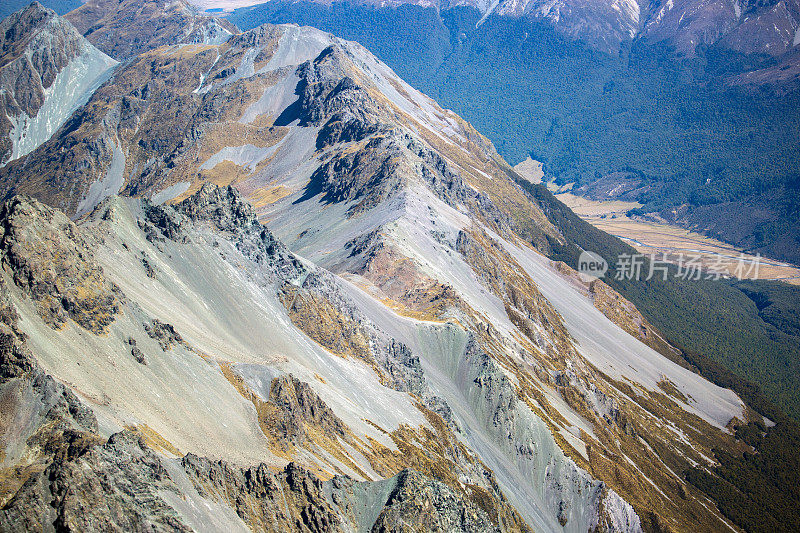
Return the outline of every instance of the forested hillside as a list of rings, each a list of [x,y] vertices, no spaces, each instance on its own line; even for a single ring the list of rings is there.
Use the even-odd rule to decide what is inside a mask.
[[[751,406],[775,422],[771,427],[752,421],[734,425],[733,430],[737,438],[752,446],[753,453],[735,454],[715,449],[715,456],[719,463],[712,475],[703,468],[694,468],[683,473],[687,480],[715,500],[723,514],[749,532],[791,531],[800,518],[796,504],[800,482],[800,456],[796,453],[800,442],[800,393],[800,287],[778,282],[713,280],[687,281],[676,278],[674,268],[666,280],[655,277],[649,281],[604,279],[636,304],[639,309],[680,351],[685,364],[719,385],[733,389]],[[600,253],[609,263],[609,271],[615,272],[619,255],[636,253],[633,248],[583,221],[543,187],[517,177],[518,182],[572,243],[563,247],[553,243],[552,257],[576,267],[580,250],[574,245]]]
[[[655,275],[651,280],[616,279],[608,275],[606,281],[633,302],[644,315],[675,345],[681,347],[688,362],[724,386],[740,389],[741,394],[763,395],[795,418],[800,418],[800,316],[797,309],[800,301],[800,287],[779,282],[720,280],[684,280],[675,276],[676,270],[673,266],[666,281]],[[534,185],[519,177],[517,182],[525,188],[532,200],[541,206],[572,244],[564,246],[553,243],[552,258],[576,267],[581,249],[593,250],[603,256],[609,263],[609,271],[616,271],[619,256],[637,252],[627,244],[582,220],[541,185]],[[707,358],[749,381],[746,385],[710,363]],[[642,269],[646,273],[649,268],[647,262]]]

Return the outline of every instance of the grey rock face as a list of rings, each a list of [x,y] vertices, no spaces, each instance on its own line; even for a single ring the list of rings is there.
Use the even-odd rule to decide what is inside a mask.
[[[37,2],[33,2],[29,7],[11,15],[0,23],[0,167],[13,158],[27,154],[49,138],[66,119],[84,95],[82,94],[115,63],[89,44],[70,23]]]
[[[302,441],[305,437],[303,428],[305,423],[323,430],[326,435],[333,437],[346,437],[346,426],[316,394],[307,383],[300,381],[292,376],[283,376],[272,381],[269,393],[269,401],[276,406],[281,414],[275,422],[276,433],[283,436],[285,440]]]
[[[65,16],[90,42],[109,55],[120,60],[126,59],[164,45],[175,44],[222,44],[236,32],[235,27],[223,19],[214,18],[200,14],[187,2],[180,0],[173,2],[165,2],[158,0],[90,0]]]
[[[172,325],[164,323],[155,318],[149,325],[145,323],[144,327],[149,336],[157,341],[161,347],[163,351],[166,351],[176,344],[185,344],[181,336],[177,333]]]
[[[180,520],[177,514],[158,495],[158,491],[172,488],[167,473],[157,455],[146,448],[138,436],[130,432],[114,434],[103,444],[99,444],[94,436],[64,431],[56,442],[58,447],[52,461],[42,473],[31,477],[3,510],[3,522],[12,531],[96,530],[102,528],[132,531],[190,531]]]
[[[205,183],[198,192],[187,198],[173,207],[151,207],[148,213],[158,213],[155,218],[162,221],[159,227],[163,226],[168,234],[176,234],[179,230],[179,223],[172,213],[177,213],[198,224],[211,226],[213,230],[232,240],[236,246],[244,255],[257,263],[270,266],[281,279],[287,280],[296,278],[304,272],[304,267],[268,229],[259,223],[255,211],[251,205],[242,199],[240,194],[234,187],[219,187],[210,183]]]
[[[444,484],[408,469],[404,469],[391,479],[372,483],[356,483],[342,476],[334,477],[326,486],[332,501],[360,524],[359,530],[370,530],[375,532],[426,531],[470,531],[497,532],[501,531],[488,518],[485,512],[469,501],[465,501]]]
[[[67,24],[58,22],[58,16],[35,1],[26,9],[10,16],[0,23],[0,62],[4,66],[1,76],[8,91],[4,93],[11,104],[33,116],[44,101],[44,90],[50,87],[60,70],[66,66],[80,52],[79,35]]]
[[[25,345],[25,336],[18,329],[17,311],[9,301],[7,287],[0,282],[0,398],[10,410],[2,415],[18,422],[3,425],[4,462],[17,468],[0,493],[2,531],[63,530],[189,531],[197,527],[196,516],[189,516],[178,502],[189,501],[195,506],[219,505],[232,528],[237,519],[253,530],[351,531],[356,530],[391,530],[400,518],[416,528],[453,531],[494,530],[484,510],[463,501],[447,485],[407,469],[388,481],[360,482],[341,476],[327,483],[292,462],[280,473],[262,464],[245,468],[190,454],[176,461],[153,452],[139,431],[129,429],[102,439],[93,413],[70,390],[43,372]],[[268,399],[284,416],[275,420],[275,431],[296,444],[303,443],[303,423],[309,423],[331,437],[348,435],[344,424],[307,384],[288,375],[272,380]],[[233,229],[228,223],[233,215],[261,227],[246,209],[237,207],[235,195],[208,189],[182,206],[189,216],[172,211],[174,217],[184,217],[183,238],[194,238],[191,224],[204,220],[215,227]],[[145,329],[166,350],[184,341],[172,326],[154,319]],[[41,206],[25,219],[33,229],[52,219],[52,211]],[[398,361],[413,359],[407,347],[390,341],[385,348]],[[13,209],[4,209],[0,216],[11,227],[18,218]],[[136,359],[143,355],[132,336],[124,343]],[[117,215],[101,204],[99,218],[110,221]],[[160,226],[151,225],[162,240],[161,227],[170,228],[165,215]],[[35,282],[41,273],[33,271],[30,278]],[[67,250],[64,255],[87,253]],[[81,240],[77,233],[70,240]]]
[[[307,62],[298,68],[298,74],[301,79],[298,89],[300,97],[297,104],[297,116],[303,125],[311,125],[322,126],[317,142],[317,148],[323,148],[339,142],[360,140],[377,131],[379,127],[376,118],[379,108],[353,77],[355,73],[348,70],[349,61],[340,47],[330,46],[324,50],[312,61]]]

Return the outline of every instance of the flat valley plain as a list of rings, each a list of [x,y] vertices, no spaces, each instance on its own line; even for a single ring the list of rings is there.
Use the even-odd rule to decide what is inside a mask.
[[[580,217],[599,229],[623,240],[645,255],[655,255],[657,260],[665,260],[674,264],[685,264],[691,259],[697,260],[706,272],[719,272],[724,276],[748,279],[777,280],[800,286],[800,267],[765,257],[757,257],[726,243],[679,226],[626,216],[631,209],[642,207],[640,203],[617,200],[596,201],[569,193],[570,185],[559,187],[551,181],[546,184],[556,197]],[[530,158],[515,166],[515,170],[525,178],[535,183],[541,183],[545,177],[541,163]]]

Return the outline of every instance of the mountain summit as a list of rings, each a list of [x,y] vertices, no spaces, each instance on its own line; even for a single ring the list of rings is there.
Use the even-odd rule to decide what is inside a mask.
[[[182,43],[208,44],[221,44],[238,30],[225,20],[202,15],[185,0],[90,0],[66,15],[67,19],[92,43],[105,53],[119,60],[123,60],[163,45]]]
[[[48,139],[91,94],[94,89],[107,78],[107,74],[116,62],[95,48],[69,23],[52,11],[35,2],[27,8],[4,19],[0,24],[0,165],[27,154]]]

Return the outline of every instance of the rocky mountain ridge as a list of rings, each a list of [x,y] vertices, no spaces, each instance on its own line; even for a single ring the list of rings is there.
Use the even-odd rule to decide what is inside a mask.
[[[221,44],[237,32],[236,28],[225,20],[202,15],[185,0],[163,0],[143,2],[132,0],[91,0],[65,15],[66,19],[95,46],[116,60],[125,60],[152,49],[169,44]]]
[[[277,473],[263,464],[246,469],[189,454],[179,460],[167,458],[153,451],[153,433],[128,428],[105,439],[99,435],[97,419],[72,391],[43,372],[26,346],[25,335],[18,330],[17,316],[4,288],[3,346],[0,352],[0,394],[9,408],[2,416],[6,432],[20,430],[27,441],[3,462],[20,460],[12,471],[4,467],[1,517],[4,531],[23,531],[64,527],[86,530],[109,527],[133,530],[145,527],[163,531],[220,530],[271,530],[346,531],[393,523],[393,516],[401,516],[406,523],[431,528],[496,531],[482,509],[469,502],[461,502],[448,486],[408,469],[385,481],[360,483],[341,475],[325,483],[293,462]],[[22,200],[17,203],[24,209],[41,207]]]
[[[717,238],[749,252],[792,263],[799,261],[795,187],[798,156],[795,146],[799,128],[797,47],[787,41],[793,23],[765,23],[768,31],[763,41],[753,33],[740,39],[743,48],[732,48],[722,33],[734,31],[727,22],[712,30],[703,25],[719,22],[712,11],[724,4],[678,8],[664,5],[664,22],[674,15],[673,28],[638,34],[610,52],[599,52],[597,48],[530,19],[493,15],[483,19],[480,11],[471,7],[441,9],[404,6],[386,9],[345,2],[330,6],[308,2],[272,2],[230,13],[229,18],[245,29],[264,22],[309,24],[365,45],[408,81],[458,113],[490,137],[505,158],[513,163],[531,157],[543,163],[545,173],[561,185],[574,183],[577,194],[608,182],[610,191],[634,190],[624,197],[645,204],[639,214],[657,215],[688,229]],[[744,6],[740,18],[750,24],[764,6]],[[768,42],[776,28],[781,28],[781,41]],[[686,216],[670,216],[671,210],[686,211]],[[675,37],[674,30],[689,32]]]
[[[218,43],[173,44],[147,50],[124,63],[50,141],[0,171],[7,196],[25,192],[72,215],[77,222],[26,196],[8,200],[1,251],[10,329],[31,353],[25,372],[15,372],[5,391],[24,391],[34,362],[92,412],[96,422],[72,428],[67,445],[26,452],[41,421],[25,419],[33,397],[17,392],[4,436],[3,476],[15,481],[2,507],[9,522],[23,528],[44,501],[64,501],[47,523],[82,524],[74,509],[96,506],[96,472],[115,496],[96,511],[131,527],[145,519],[164,528],[198,528],[203,524],[254,529],[379,529],[399,519],[429,528],[565,531],[718,530],[731,525],[708,498],[677,473],[700,464],[711,473],[715,449],[738,453],[744,447],[727,429],[734,420],[761,419],[740,398],[661,356],[611,321],[571,279],[572,274],[540,253],[567,240],[513,179],[513,172],[490,143],[467,123],[409,86],[361,46],[307,27],[265,25]],[[291,494],[291,506],[274,508],[279,491]],[[69,484],[88,489],[63,492]]]
[[[48,438],[53,443],[41,449],[34,447],[38,439],[22,439],[31,450],[6,455],[7,464],[13,465],[11,472],[29,472],[30,477],[12,478],[21,484],[4,506],[6,523],[26,528],[36,524],[43,525],[49,522],[68,524],[74,527],[95,527],[99,520],[111,520],[119,527],[134,527],[144,519],[170,529],[194,527],[201,523],[191,521],[209,519],[185,514],[187,510],[167,494],[178,493],[182,498],[199,497],[213,500],[224,506],[236,503],[235,512],[250,528],[277,527],[263,509],[270,493],[275,494],[275,482],[267,480],[265,488],[259,489],[246,479],[271,477],[266,465],[259,466],[259,474],[241,473],[234,467],[188,455],[179,463],[191,477],[195,492],[185,486],[186,474],[175,470],[175,461],[154,454],[148,447],[169,456],[180,453],[177,448],[148,425],[140,424],[121,433],[112,434],[105,443],[101,434],[109,430],[109,419],[99,426],[94,414],[82,406],[89,391],[82,386],[74,384],[85,399],[79,401],[68,388],[59,385],[55,388],[71,402],[70,412],[80,413],[81,426],[78,435],[59,428],[69,423],[69,419],[58,418],[51,408],[44,422],[54,417],[59,421],[54,428],[35,419],[27,422],[30,434],[38,434],[45,430],[53,432]],[[481,497],[479,507],[460,508],[447,484],[427,480],[416,473],[401,473],[396,479],[396,488],[382,483],[378,485],[380,492],[388,497],[384,512],[362,509],[364,498],[370,499],[368,485],[355,485],[344,478],[333,479],[334,493],[326,500],[320,483],[312,474],[305,474],[290,465],[285,470],[290,488],[306,487],[297,512],[300,518],[285,517],[282,511],[275,509],[280,521],[295,528],[294,521],[300,520],[313,530],[327,530],[354,518],[364,518],[363,513],[377,513],[371,519],[377,524],[392,518],[381,518],[387,513],[399,513],[407,522],[417,513],[423,513],[425,522],[430,526],[438,520],[465,531],[473,527],[485,527],[491,522],[485,513],[489,512],[498,527],[515,530],[524,526],[514,511],[510,508],[492,480],[488,486],[490,502],[494,490],[498,503],[491,504]],[[143,218],[133,225],[128,220],[127,207],[118,200],[111,200],[100,206],[92,216],[93,222],[78,228],[57,213],[34,201],[17,198],[3,209],[7,228],[22,225],[34,229],[32,233],[6,234],[3,241],[9,243],[11,249],[32,250],[25,245],[32,241],[41,242],[37,235],[43,232],[64,243],[73,242],[82,247],[87,262],[78,268],[90,270],[96,268],[94,254],[80,235],[101,241],[94,243],[104,249],[121,238],[129,241],[131,229],[142,242],[152,242],[156,248],[171,246],[181,247],[204,239],[186,218],[180,225],[180,233],[173,232],[170,220],[181,220],[181,212],[197,213],[212,205],[214,215],[210,217],[194,216],[191,220],[213,222],[212,228],[225,227],[226,213],[247,210],[231,188],[227,192],[206,186],[198,193],[178,205],[178,210],[145,207],[140,213]],[[219,377],[234,385],[233,395],[247,395],[256,407],[262,430],[293,439],[285,445],[275,440],[276,452],[279,456],[289,450],[301,448],[313,449],[328,442],[326,438],[338,433],[355,446],[363,446],[348,425],[337,417],[307,384],[294,378],[272,378],[271,389],[267,400],[261,399],[261,391],[251,380],[258,365],[240,368],[219,363],[222,371]],[[16,407],[7,413],[10,423],[6,436],[16,434],[16,425],[23,420],[15,409],[28,409],[26,397],[16,392],[45,374],[38,370],[38,364],[29,351],[42,355],[41,334],[27,334],[19,326],[14,301],[19,297],[16,289],[11,289],[12,294],[4,293],[9,305],[9,328],[16,329],[4,362],[4,368],[11,364],[3,384],[4,394],[17,399]],[[141,337],[134,345],[139,348],[140,357],[133,357],[123,349],[115,350],[120,357],[129,358],[128,365],[138,365],[144,371],[165,357],[170,358],[174,349],[187,350],[196,358],[209,356],[197,350],[188,336],[177,345],[162,346],[154,351]],[[261,271],[271,283],[281,284],[281,270],[274,267],[287,252],[260,229],[267,243],[258,246],[264,255],[260,256],[232,249],[228,252],[240,258],[249,257],[254,261],[255,272]],[[115,288],[121,306],[114,308],[114,313],[103,320],[104,327],[98,340],[107,335],[118,337],[113,331],[125,322],[131,314],[140,317],[148,313],[129,297],[125,289]],[[453,440],[454,452],[461,448],[449,461],[457,461],[452,465],[464,470],[460,477],[463,484],[470,474],[470,453]],[[104,309],[95,307],[93,298],[84,298],[68,306],[80,316],[103,316]],[[491,474],[485,471],[473,481],[475,488],[467,490],[468,500],[477,497]],[[95,475],[103,479],[101,486],[116,496],[104,499],[102,505],[97,505],[100,494],[96,492],[97,482],[92,480]],[[74,328],[70,324],[47,323],[48,309],[37,308],[36,312],[49,328]],[[435,453],[435,448],[425,447],[416,468],[431,468],[429,454]],[[427,506],[412,502],[428,493],[442,502],[434,504],[434,512]],[[275,422],[276,410],[291,409],[291,413],[285,420],[294,430]],[[105,411],[104,418],[116,411],[115,417],[122,414],[115,405],[118,400],[108,396],[103,402],[111,411]],[[24,291],[27,286],[22,280],[38,279],[41,275],[34,273],[21,277],[17,275],[12,283]],[[57,515],[51,516],[40,507],[52,499],[61,502],[56,507]],[[132,500],[117,491],[130,485],[139,496]],[[449,431],[436,415],[430,414],[429,419],[446,435]],[[330,282],[322,296],[329,298],[339,290]],[[270,423],[261,420],[262,411],[272,405],[273,414],[269,416]],[[240,234],[230,240],[239,249],[239,242],[246,242],[250,239]],[[95,509],[94,514],[77,513],[77,509],[88,506]],[[345,506],[348,514],[332,511],[332,504]],[[249,492],[254,502],[246,505],[240,502]],[[94,320],[84,324],[76,322],[77,327],[93,328]],[[10,271],[19,270],[15,262],[6,262]],[[287,279],[294,280],[300,267],[294,268]],[[59,484],[47,484],[46,479],[64,479]],[[226,234],[211,230],[216,239],[222,239]],[[66,494],[62,491],[66,483],[75,488]],[[63,376],[63,370],[56,366],[49,370]],[[51,269],[61,272],[64,267],[57,262]],[[304,281],[301,292],[308,290],[313,286]],[[450,482],[450,486],[463,491],[463,485]],[[38,464],[26,464],[31,457],[37,457]],[[234,515],[227,511],[221,516],[228,520]],[[143,279],[152,279],[141,266]],[[284,383],[288,383],[293,392],[286,394]],[[67,453],[53,452],[61,445]],[[155,280],[164,275],[157,268]],[[325,432],[321,435],[312,430],[317,427]],[[61,254],[68,263],[72,260],[69,255]],[[145,327],[147,337],[156,335]],[[115,228],[129,227],[123,234]],[[41,472],[35,465],[41,464],[46,467]],[[337,298],[347,301],[348,297],[343,294]],[[37,346],[28,347],[28,338]],[[220,499],[220,490],[229,495]],[[209,203],[209,196],[220,200]],[[50,226],[52,220],[58,221],[56,226]],[[361,328],[367,319],[361,317]],[[143,500],[141,494],[152,494]],[[103,278],[110,271],[104,268]],[[32,317],[23,315],[28,323]],[[168,329],[174,332],[175,328],[169,324]],[[620,520],[609,515],[608,520]],[[266,256],[274,259],[263,262]],[[334,448],[327,453],[337,454]],[[413,453],[413,445],[406,453]],[[124,249],[133,252],[130,245]],[[234,498],[233,493],[243,494]],[[382,461],[376,457],[372,461]]]

